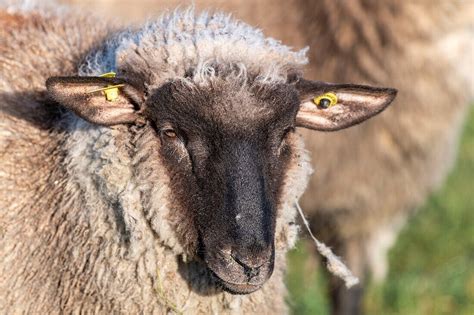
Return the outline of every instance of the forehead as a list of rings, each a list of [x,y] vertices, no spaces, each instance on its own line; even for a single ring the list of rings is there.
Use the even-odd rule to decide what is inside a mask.
[[[296,91],[290,84],[284,84],[244,86],[226,81],[217,81],[204,86],[199,86],[181,81],[167,83],[153,92],[147,103],[147,111],[150,118],[159,123],[169,122],[176,124],[185,129],[189,125],[204,129],[216,129],[249,130],[281,124],[288,125],[293,121],[299,104]]]

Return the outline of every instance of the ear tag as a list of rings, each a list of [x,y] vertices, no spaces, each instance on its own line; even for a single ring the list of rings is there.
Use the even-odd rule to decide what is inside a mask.
[[[87,92],[89,93],[93,93],[101,91],[104,92],[105,96],[107,101],[115,101],[118,97],[118,92],[119,88],[124,86],[124,84],[120,84],[116,85],[113,85],[98,89]]]
[[[109,72],[105,73],[99,76],[99,77],[112,78],[116,77],[116,73],[114,72]]]
[[[98,92],[99,91],[103,91],[105,95],[107,101],[113,102],[114,101],[118,98],[119,92],[119,88],[124,86],[124,84],[117,84],[119,85],[115,85],[107,86],[107,87],[90,91],[90,93]],[[116,76],[116,72],[109,72],[104,74],[100,75],[100,77],[110,78],[114,78]]]
[[[104,90],[105,95],[107,100],[110,101],[115,101],[118,97],[118,87],[115,86],[115,87]]]
[[[335,94],[331,92],[327,92],[329,93],[325,93],[313,99],[313,102],[319,107],[323,109],[325,109],[337,104],[338,99],[336,95],[337,94]]]

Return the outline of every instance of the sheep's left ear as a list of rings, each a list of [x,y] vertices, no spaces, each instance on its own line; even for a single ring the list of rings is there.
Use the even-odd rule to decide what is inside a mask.
[[[398,91],[391,88],[379,88],[361,85],[345,84],[335,84],[317,81],[312,81],[301,79],[296,84],[300,99],[300,107],[296,117],[296,126],[323,131],[333,131],[343,129],[359,123],[383,111],[394,99]]]
[[[101,125],[110,126],[120,124],[131,124],[136,122],[140,116],[139,109],[137,105],[141,100],[140,92],[122,79],[113,77],[51,77],[46,82],[47,89],[51,97],[61,105],[70,110],[80,117],[92,123]]]

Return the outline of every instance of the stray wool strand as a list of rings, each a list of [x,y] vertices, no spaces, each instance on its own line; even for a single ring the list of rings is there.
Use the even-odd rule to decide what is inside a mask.
[[[311,230],[308,222],[304,215],[302,210],[298,202],[296,202],[296,207],[309,234],[315,243],[318,251],[321,255],[327,259],[327,267],[330,272],[344,281],[346,287],[350,288],[359,283],[359,279],[353,275],[346,265],[342,262],[340,258],[335,255],[331,250],[331,249],[317,239],[314,235]]]

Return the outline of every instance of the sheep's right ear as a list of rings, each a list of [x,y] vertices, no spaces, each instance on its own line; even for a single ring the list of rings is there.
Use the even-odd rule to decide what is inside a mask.
[[[72,111],[80,117],[92,123],[108,126],[120,124],[124,124],[135,123],[140,116],[137,106],[137,91],[123,80],[118,78],[96,77],[50,77],[46,82],[47,89],[51,97],[61,105]]]

